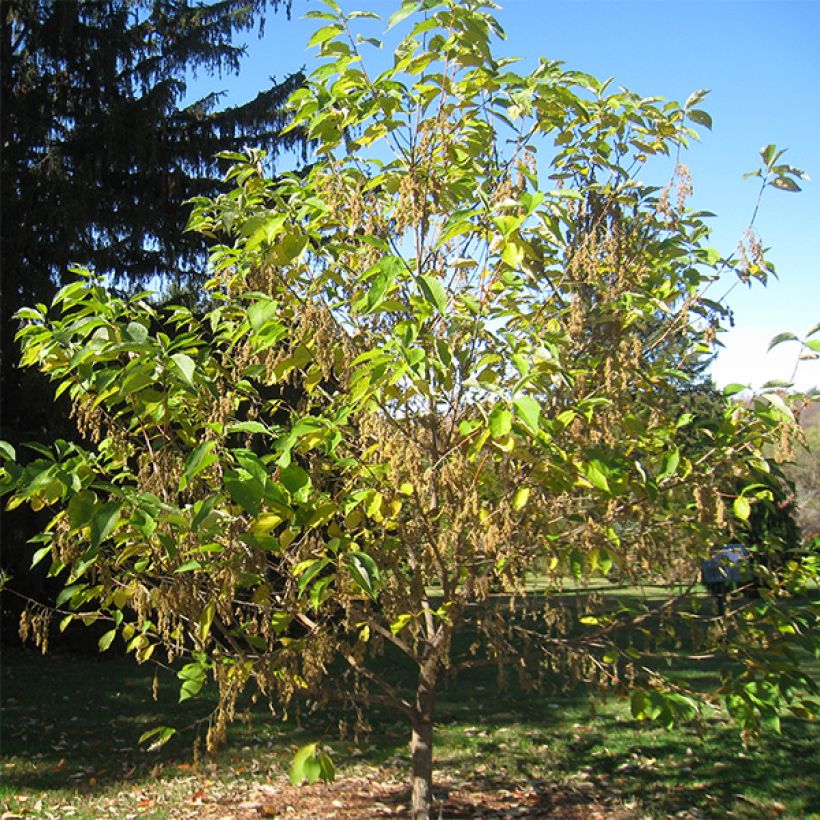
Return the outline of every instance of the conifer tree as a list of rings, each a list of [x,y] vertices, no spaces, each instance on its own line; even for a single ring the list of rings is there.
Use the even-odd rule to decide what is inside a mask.
[[[74,263],[81,262],[126,284],[160,280],[190,283],[204,267],[204,239],[184,230],[190,197],[216,194],[219,185],[215,153],[248,145],[263,149],[274,159],[280,151],[304,145],[298,131],[280,139],[284,102],[301,81],[299,72],[271,85],[246,104],[225,108],[217,91],[189,104],[185,100],[188,80],[195,73],[217,77],[239,70],[243,49],[234,36],[263,26],[267,11],[290,11],[290,0],[221,0],[205,4],[192,0],[103,0],[99,2],[60,2],[56,0],[0,0],[0,38],[2,179],[0,221],[0,348],[3,437],[16,442],[65,436],[49,392],[37,374],[19,371],[14,314],[25,305],[49,302]],[[9,542],[26,540],[26,523],[6,520],[7,568]]]
[[[265,149],[272,156],[299,143],[298,133],[280,140],[284,101],[300,80],[298,73],[272,85],[244,105],[222,108],[218,92],[183,106],[187,80],[196,71],[218,74],[238,71],[244,47],[234,42],[234,34],[262,26],[267,9],[290,11],[289,0],[224,0],[206,5],[186,0],[106,0],[102,2],[63,3],[52,0],[2,0],[2,222],[4,418],[7,426],[17,426],[12,403],[20,400],[13,371],[17,356],[10,317],[23,305],[49,300],[71,264],[79,261],[133,283],[173,272],[184,279],[202,269],[203,238],[183,233],[189,197],[215,193],[215,153],[249,144]]]

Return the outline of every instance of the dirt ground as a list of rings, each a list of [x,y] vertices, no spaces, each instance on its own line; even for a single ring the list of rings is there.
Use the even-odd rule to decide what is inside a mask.
[[[398,817],[407,817],[409,812],[408,790],[405,784],[374,769],[356,776],[346,776],[331,784],[319,784],[298,788],[286,784],[251,787],[244,794],[227,794],[209,797],[204,793],[193,803],[181,809],[180,817],[208,820],[257,820],[261,817],[279,817],[294,820],[341,820]],[[608,806],[601,803],[591,783],[564,785],[535,782],[524,785],[478,782],[467,784],[443,783],[435,792],[436,801],[434,816],[444,819],[479,818],[501,820],[516,818],[565,818],[582,820],[625,820],[637,815],[626,806]]]

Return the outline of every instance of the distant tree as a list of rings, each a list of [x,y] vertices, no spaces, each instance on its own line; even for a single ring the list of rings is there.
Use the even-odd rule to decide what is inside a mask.
[[[711,398],[682,409],[675,385],[697,377],[685,364],[712,350],[714,332],[702,291],[723,271],[702,216],[686,207],[688,180],[677,162],[669,187],[653,189],[638,177],[647,156],[676,154],[708,119],[695,92],[684,105],[641,97],[545,60],[525,76],[491,54],[497,24],[481,0],[430,0],[405,3],[391,20],[412,27],[381,74],[369,75],[357,52],[362,14],[346,16],[329,0],[313,39],[325,61],[290,99],[295,120],[316,143],[317,160],[305,174],[266,178],[259,153],[230,154],[233,191],[197,201],[189,227],[216,238],[205,313],[118,295],[88,271],[60,290],[52,306],[22,310],[24,362],[45,372],[72,401],[75,418],[94,448],[58,442],[27,463],[0,445],[8,504],[50,508],[54,514],[33,557],[66,584],[57,599],[62,622],[97,617],[108,624],[100,649],[122,640],[141,662],[158,653],[187,660],[179,669],[182,699],[195,695],[211,676],[221,696],[207,736],[210,747],[223,737],[241,691],[252,684],[280,705],[297,696],[350,698],[360,708],[383,703],[407,719],[412,751],[412,816],[431,817],[436,695],[448,676],[487,663],[533,687],[550,675],[616,689],[631,699],[633,716],[670,725],[721,699],[746,731],[775,724],[784,707],[804,715],[817,708],[816,687],[801,665],[817,643],[812,611],[795,596],[818,576],[809,555],[796,560],[763,594],[717,621],[690,604],[701,560],[734,524],[747,521],[761,488],[732,482],[768,466],[767,448],[789,430],[790,412],[776,393],[745,404]],[[685,640],[725,663],[717,690],[700,694],[670,672]],[[600,592],[615,577],[635,585],[665,585],[664,602],[624,600]],[[330,775],[330,763],[319,747],[307,746],[294,759],[293,780]],[[42,639],[53,611],[32,606],[21,626]],[[403,686],[380,656],[390,651],[412,666],[413,679]],[[800,175],[795,169],[777,170],[765,149],[763,185]],[[527,589],[536,571],[543,587],[536,596]],[[172,731],[159,727],[148,735],[161,743]]]

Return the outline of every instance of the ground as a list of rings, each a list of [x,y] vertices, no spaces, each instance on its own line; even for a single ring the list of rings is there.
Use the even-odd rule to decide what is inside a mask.
[[[397,772],[362,766],[333,783],[294,787],[283,781],[267,783],[232,782],[211,780],[204,771],[117,792],[93,801],[81,810],[71,803],[45,805],[43,798],[24,800],[16,811],[2,814],[3,820],[36,815],[50,819],[87,816],[88,811],[97,812],[98,817],[124,818],[165,817],[177,820],[257,820],[261,817],[279,817],[294,820],[333,820],[404,817],[408,814],[408,792]],[[576,778],[576,782],[555,782],[503,783],[478,780],[471,783],[455,782],[444,777],[436,791],[436,816],[443,818],[477,818],[501,820],[553,817],[589,820],[624,820],[642,815],[634,804],[608,800],[600,793],[600,785],[591,778]],[[676,815],[682,818],[697,818],[706,816],[697,811],[682,811]]]
[[[84,656],[4,650],[0,666],[2,706],[0,713],[0,820],[101,820],[143,820],[256,820],[261,817],[304,819],[407,817],[408,813],[409,731],[398,715],[377,711],[369,716],[370,727],[358,732],[350,721],[343,732],[337,709],[272,716],[264,704],[247,703],[216,758],[195,760],[194,737],[202,734],[213,697],[178,702],[179,683],[173,672],[160,670],[157,701],[151,697],[154,668],[120,655]],[[440,818],[573,818],[612,820],[655,818],[820,818],[820,725],[793,717],[782,720],[782,733],[745,740],[724,714],[714,710],[695,723],[669,729],[631,718],[628,701],[611,696],[604,703],[583,689],[534,693],[510,685],[499,691],[490,676],[466,676],[440,692],[435,743],[436,814]],[[336,782],[295,788],[288,783],[287,771],[296,749],[317,739],[331,748],[337,769]],[[161,724],[180,728],[167,745],[153,751],[137,741],[141,733]],[[694,676],[715,672],[699,663],[688,672]]]

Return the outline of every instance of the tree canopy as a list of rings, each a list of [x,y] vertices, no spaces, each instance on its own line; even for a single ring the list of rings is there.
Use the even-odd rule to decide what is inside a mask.
[[[186,99],[192,76],[238,71],[243,51],[235,37],[263,25],[268,11],[290,11],[289,0],[222,0],[204,5],[183,0],[107,0],[93,3],[50,0],[1,0],[0,5],[0,137],[2,164],[0,171],[0,417],[3,437],[13,442],[73,436],[66,403],[54,410],[50,389],[39,374],[19,370],[14,315],[21,307],[51,300],[59,286],[72,278],[68,268],[79,261],[127,286],[148,280],[184,286],[205,277],[206,244],[199,235],[184,232],[190,196],[214,194],[219,188],[216,152],[248,144],[266,149],[271,163],[280,151],[305,145],[299,131],[279,136],[285,121],[284,102],[302,79],[298,72],[271,85],[246,104],[225,108],[216,92],[197,100]],[[21,544],[38,530],[34,518],[20,512],[4,516],[3,567],[20,575]],[[18,578],[28,592],[43,593],[42,578]]]
[[[266,149],[271,159],[281,150],[302,143],[298,131],[281,138],[284,102],[300,81],[299,73],[273,84],[244,105],[222,109],[218,92],[183,105],[191,73],[238,71],[243,49],[233,42],[235,34],[263,24],[265,9],[290,9],[283,0],[224,0],[206,5],[142,0],[109,0],[97,3],[3,0],[0,6],[2,97],[2,221],[0,225],[2,284],[3,418],[6,431],[37,429],[23,422],[24,391],[16,371],[13,314],[23,306],[50,300],[72,264],[80,261],[123,282],[146,281],[155,275],[171,281],[202,273],[204,245],[198,237],[183,232],[187,215],[184,201],[192,196],[215,193],[219,186],[213,156],[220,150],[251,144]]]
[[[692,364],[712,352],[721,311],[704,292],[727,267],[743,278],[764,276],[769,264],[757,242],[738,260],[709,247],[706,217],[687,207],[690,182],[680,154],[708,120],[697,91],[683,104],[642,97],[545,59],[528,75],[493,57],[492,41],[502,33],[486,2],[441,0],[403,4],[389,25],[410,27],[386,70],[369,73],[359,51],[379,42],[356,35],[369,13],[345,14],[329,0],[313,38],[323,62],[290,98],[293,125],[315,141],[317,161],[302,175],[265,176],[261,152],[229,153],[231,192],[196,199],[188,228],[212,238],[210,306],[198,313],[182,305],[157,308],[142,293],[123,298],[88,270],[60,290],[53,303],[21,310],[24,364],[42,369],[72,401],[76,421],[96,447],[87,449],[60,441],[23,466],[10,446],[3,449],[8,503],[53,507],[54,515],[33,558],[66,580],[58,602],[64,620],[106,618],[102,650],[121,638],[142,662],[160,651],[181,658],[181,698],[196,695],[210,676],[222,695],[207,740],[219,742],[242,689],[254,684],[280,707],[295,697],[348,697],[360,706],[384,703],[406,716],[411,731],[413,817],[430,816],[436,691],[450,674],[489,663],[533,686],[555,672],[630,696],[634,717],[672,724],[722,700],[746,731],[776,724],[782,707],[805,715],[815,707],[799,648],[813,648],[815,610],[793,599],[816,574],[816,558],[790,546],[756,598],[713,618],[692,601],[701,559],[731,538],[773,491],[756,477],[771,473],[794,419],[775,392],[742,404],[723,398],[682,409],[679,390],[697,376]],[[726,673],[717,692],[699,693],[671,673],[685,634],[705,657],[724,657]],[[408,692],[379,672],[384,653],[399,653],[412,663],[417,678]],[[294,761],[294,780],[328,775],[330,765],[318,746],[309,746]],[[671,157],[669,184],[656,186],[642,178],[648,156]],[[776,150],[763,152],[762,185],[801,174],[775,161]],[[661,589],[662,598],[613,601],[624,586]],[[50,612],[34,608],[24,618],[24,628],[44,636]],[[765,532],[753,558],[769,554]]]

